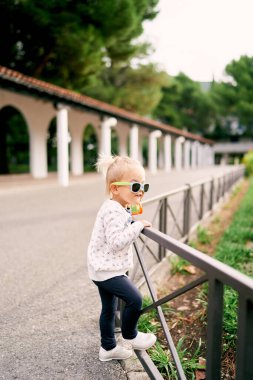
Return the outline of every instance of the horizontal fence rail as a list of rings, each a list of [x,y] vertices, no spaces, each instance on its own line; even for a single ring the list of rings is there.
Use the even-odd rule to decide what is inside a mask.
[[[158,300],[142,253],[136,242],[134,245],[139,263],[143,272],[153,303],[142,310],[142,314],[147,313],[154,309],[156,309],[166,339],[180,380],[187,380],[167,323],[164,316],[161,306],[199,285],[208,282],[208,308],[207,331],[206,378],[209,380],[217,380],[221,378],[222,331],[223,307],[224,286],[228,286],[234,289],[238,294],[239,304],[237,312],[238,316],[238,324],[236,358],[236,380],[248,380],[253,379],[253,368],[252,364],[253,354],[253,279],[250,278],[225,264],[167,235],[152,228],[145,228],[142,233],[146,238],[154,242],[165,249],[170,251],[185,259],[204,272],[198,279]],[[161,380],[162,377],[146,352],[136,351],[136,353],[151,380]]]
[[[169,235],[182,241],[187,241],[191,232],[194,230],[200,221],[210,215],[216,206],[232,188],[244,175],[244,166],[241,165],[231,169],[226,173],[220,176],[209,178],[192,184],[188,184],[177,189],[160,195],[143,202],[145,213],[145,219],[151,221],[153,227],[164,233]],[[140,249],[143,253],[145,249],[146,262],[148,262],[148,267],[151,268],[162,260],[166,255],[166,248],[156,244],[141,235],[140,240],[141,245]],[[136,282],[143,276],[139,268],[138,261],[130,274],[132,280]]]

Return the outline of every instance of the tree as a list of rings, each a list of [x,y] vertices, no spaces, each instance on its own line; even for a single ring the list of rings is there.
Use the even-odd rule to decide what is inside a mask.
[[[154,111],[154,116],[164,122],[172,125],[180,129],[185,128],[190,131],[194,132],[203,133],[210,125],[212,118],[213,108],[210,100],[208,94],[201,89],[200,84],[192,80],[184,74],[180,73],[175,77],[171,79],[170,84],[162,88],[163,95],[160,102]]]
[[[247,136],[249,137],[253,137],[253,89],[252,85],[253,79],[253,57],[241,56],[238,61],[234,60],[226,66],[225,71],[228,77],[226,82],[214,83],[211,89],[211,95],[216,108],[217,118],[217,123],[222,125],[221,129],[225,130],[228,135],[234,134]],[[237,120],[237,130],[233,129],[233,124],[234,120]]]
[[[24,0],[0,0],[0,50],[5,53],[0,55],[0,64],[7,66],[32,76],[38,77],[71,89],[80,90],[96,82],[96,78],[106,65],[111,66],[120,61],[125,61],[136,55],[142,47],[133,41],[142,33],[142,21],[153,19],[157,13],[154,9],[159,0]]]
[[[125,109],[145,115],[150,115],[152,111],[157,105],[161,99],[162,93],[161,89],[164,84],[168,83],[169,77],[166,73],[158,70],[155,65],[151,64],[145,65],[139,65],[138,67],[134,68],[127,64],[123,66],[105,68],[102,74],[99,78],[100,82],[97,82],[97,85],[86,89],[86,91],[93,97],[108,102]]]

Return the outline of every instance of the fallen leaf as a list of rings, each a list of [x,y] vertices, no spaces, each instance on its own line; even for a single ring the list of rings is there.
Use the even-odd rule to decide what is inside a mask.
[[[194,266],[190,265],[188,266],[183,266],[183,269],[187,272],[191,274],[196,274],[196,268]]]
[[[191,309],[187,306],[181,306],[176,309],[179,311],[184,311],[189,310]]]
[[[206,359],[202,357],[199,357],[199,362],[198,360],[199,365],[203,366],[204,368],[206,365]]]
[[[205,380],[206,378],[206,374],[204,370],[196,370],[195,375],[195,380]]]

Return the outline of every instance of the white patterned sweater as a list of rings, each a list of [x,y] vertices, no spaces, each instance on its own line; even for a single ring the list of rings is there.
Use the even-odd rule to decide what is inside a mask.
[[[132,223],[131,215],[116,201],[112,200],[106,200],[102,205],[98,212],[95,222],[88,248],[88,252],[87,256],[89,277],[93,280],[98,281],[104,281],[115,276],[124,275],[133,265],[133,256],[131,244],[137,239],[144,227],[143,223],[139,221]]]

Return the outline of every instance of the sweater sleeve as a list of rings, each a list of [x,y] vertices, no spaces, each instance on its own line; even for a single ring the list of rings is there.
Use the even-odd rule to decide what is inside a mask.
[[[140,234],[140,233],[144,227],[143,222],[137,221],[129,225],[126,224],[121,212],[117,210],[111,210],[110,212],[104,215],[104,219],[105,235],[107,243],[110,248],[115,251],[119,251],[123,249],[128,246],[136,240]]]

